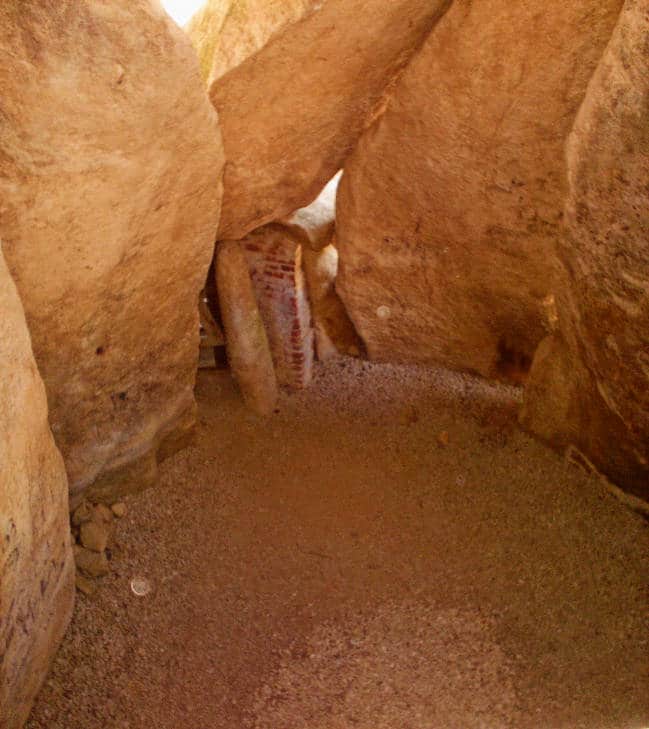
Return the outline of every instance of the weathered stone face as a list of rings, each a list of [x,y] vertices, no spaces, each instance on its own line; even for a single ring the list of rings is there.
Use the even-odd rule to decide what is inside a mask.
[[[248,406],[259,415],[269,415],[274,409],[278,396],[277,381],[267,335],[257,303],[250,276],[248,261],[241,245],[235,241],[225,241],[218,244],[215,265],[215,274],[221,311],[225,332],[228,357],[233,376],[238,383],[244,400]]]
[[[22,726],[48,669],[51,658],[69,623],[74,599],[74,574],[68,518],[68,487],[63,461],[54,443],[48,422],[45,390],[34,360],[22,306],[4,260],[0,246],[0,651],[0,728],[17,729]]]
[[[210,84],[259,50],[273,35],[301,18],[320,2],[318,0],[208,0],[205,4],[188,23],[186,30],[199,56],[203,78]]]
[[[649,497],[649,11],[646,0],[627,0],[615,33],[592,80],[567,145],[568,177],[570,184],[565,213],[566,231],[556,250],[564,266],[557,283],[560,329],[540,347],[533,366],[522,419],[526,426],[550,442],[563,447],[572,444],[580,448],[599,469],[641,496]]]
[[[266,223],[280,219],[310,202],[341,167],[366,126],[378,111],[387,85],[405,65],[448,5],[449,0],[323,0],[315,4],[311,13],[274,36],[262,49],[211,85],[210,96],[220,118],[227,160],[223,209],[219,237],[237,239]]]
[[[312,312],[317,356],[321,361],[340,354],[358,356],[361,352],[361,344],[343,304],[335,290],[335,285],[338,269],[338,253],[335,246],[331,244],[317,251],[305,247],[303,254],[303,262]]]
[[[47,388],[53,430],[66,462],[73,497],[91,485],[97,498],[149,483],[155,474],[156,458],[172,450],[193,422],[193,388],[198,348],[197,298],[211,260],[219,213],[222,153],[216,116],[207,99],[191,43],[156,4],[145,0],[117,0],[111,3],[41,2],[34,0],[9,0],[0,6],[0,87],[2,91],[0,126],[0,231],[5,241],[5,255],[23,300],[37,360]]]
[[[456,0],[399,80],[384,115],[366,132],[348,161],[338,193],[337,234],[341,265],[337,287],[372,359],[431,362],[488,376],[521,381],[539,342],[547,334],[546,298],[552,291],[554,241],[560,229],[566,188],[564,144],[591,78],[615,24],[623,0],[527,0],[488,2]]]

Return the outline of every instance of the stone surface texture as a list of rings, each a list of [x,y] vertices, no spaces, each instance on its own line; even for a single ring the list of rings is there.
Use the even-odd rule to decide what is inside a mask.
[[[646,0],[627,0],[614,34],[592,81],[567,144],[569,191],[565,210],[566,232],[556,249],[563,264],[557,299],[559,322],[558,330],[542,344],[534,360],[521,419],[525,426],[558,446],[576,445],[597,468],[634,493],[649,499],[649,5]]]
[[[17,729],[22,726],[49,667],[51,659],[69,623],[74,599],[74,573],[68,523],[68,489],[63,461],[56,447],[49,427],[45,389],[34,360],[23,310],[14,284],[6,266],[0,245],[0,688],[0,728]]]
[[[185,28],[199,56],[203,78],[210,84],[238,65],[265,45],[273,35],[303,17],[313,8],[319,4],[319,0],[208,0],[205,4],[192,18]]]
[[[384,114],[366,131],[346,165],[338,193],[336,231],[341,264],[337,287],[372,359],[434,363],[516,382],[524,377],[538,343],[550,330],[545,303],[554,277],[553,244],[560,228],[566,190],[564,145],[593,73],[612,34],[623,0],[531,0],[484,2],[455,0],[399,80]]]
[[[318,359],[322,361],[340,354],[358,356],[361,351],[362,345],[343,304],[335,289],[335,285],[338,269],[338,253],[334,245],[330,244],[317,252],[307,247],[303,252],[303,264],[309,293]]]
[[[320,0],[300,22],[291,24],[275,36],[259,51],[210,86],[210,97],[220,116],[227,161],[220,238],[238,239],[264,224],[280,219],[312,201],[340,168],[368,124],[382,108],[386,90],[408,62],[451,1],[444,0]]]
[[[73,500],[90,487],[99,500],[152,482],[157,460],[177,448],[193,425],[195,407],[193,389],[198,351],[197,299],[210,262],[218,224],[223,156],[216,115],[206,96],[191,42],[158,5],[147,0],[116,0],[110,3],[42,2],[35,0],[9,0],[0,7],[0,87],[2,91],[0,123],[0,233],[5,241],[6,258],[24,304],[37,361],[47,388],[53,431],[66,463]]]
[[[241,244],[236,241],[225,241],[218,244],[215,265],[215,273],[220,309],[225,332],[228,359],[233,376],[238,384],[245,402],[258,415],[269,415],[274,409],[278,395],[277,381],[267,335],[259,309],[250,277],[249,264]]]
[[[315,200],[308,205],[295,211],[282,222],[299,227],[307,239],[306,246],[315,251],[319,251],[332,243],[335,235],[336,203],[337,190],[342,174],[341,170],[328,182]]]

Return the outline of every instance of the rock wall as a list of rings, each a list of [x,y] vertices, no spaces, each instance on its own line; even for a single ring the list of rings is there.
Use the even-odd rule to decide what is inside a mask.
[[[554,241],[560,233],[566,188],[564,146],[591,77],[611,35],[623,0],[495,0],[455,0],[399,81],[382,117],[365,133],[347,163],[338,193],[337,228],[340,268],[337,287],[372,359],[426,362],[518,382],[523,380],[537,345],[549,330],[548,307],[554,273],[553,257]]]
[[[449,4],[450,0],[320,0],[306,17],[275,35],[261,50],[211,85],[210,96],[220,118],[227,160],[224,179],[225,190],[219,238],[238,239],[264,224],[278,220],[312,201],[340,168],[371,118],[382,109],[385,89],[406,64]]]
[[[210,262],[218,224],[223,156],[216,115],[207,100],[192,45],[157,3],[146,0],[114,0],[110,3],[44,2],[37,0],[8,0],[0,5],[0,51],[5,60],[0,66],[0,233],[5,241],[5,254],[25,307],[35,354],[47,388],[53,432],[65,459],[73,499],[92,485],[96,499],[149,484],[156,472],[156,459],[174,450],[192,426],[194,414],[193,386],[198,354],[198,320],[196,302]]]
[[[23,310],[15,287],[6,266],[0,245],[0,650],[0,728],[17,729],[22,726],[48,669],[51,658],[70,621],[74,595],[74,564],[72,558],[68,517],[68,488],[63,461],[56,447],[49,427],[45,390],[34,360]]]
[[[186,30],[199,56],[202,74],[205,80],[210,84],[238,65],[265,45],[273,35],[304,16],[309,10],[318,4],[320,0],[208,0],[205,4],[188,23]]]
[[[636,494],[649,499],[649,3],[645,0],[627,0],[615,33],[593,78],[567,144],[569,192],[565,210],[566,232],[555,250],[563,265],[557,284],[558,330],[542,344],[535,358],[522,412],[522,424],[559,448],[573,444],[583,451],[595,466]]]

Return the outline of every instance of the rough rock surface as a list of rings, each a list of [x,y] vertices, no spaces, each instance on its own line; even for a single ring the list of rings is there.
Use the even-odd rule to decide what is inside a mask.
[[[384,114],[365,134],[347,163],[338,193],[336,232],[341,261],[337,287],[372,359],[435,362],[454,368],[515,380],[524,376],[538,343],[547,333],[545,298],[550,293],[552,242],[560,225],[566,188],[564,144],[594,71],[615,25],[623,0],[531,0],[484,2],[456,0],[400,79]]]
[[[338,252],[331,243],[321,250],[316,251],[305,248],[303,252],[303,262],[308,288],[314,327],[317,357],[322,361],[338,354],[359,355],[362,346],[343,304],[335,289],[335,284],[338,268]]]
[[[240,242],[246,256],[258,306],[267,333],[278,383],[293,389],[302,389],[311,382],[314,354],[314,335],[310,305],[303,267],[303,249],[300,237],[294,235],[291,229],[279,224],[271,224],[254,231]]]
[[[220,242],[217,248],[215,271],[219,301],[225,333],[228,358],[233,375],[239,386],[244,400],[251,409],[261,415],[269,415],[275,406],[278,395],[277,382],[268,340],[251,281],[247,259],[240,244],[235,241]]]
[[[310,205],[297,210],[282,222],[299,227],[308,241],[307,246],[315,251],[319,251],[331,244],[335,235],[336,199],[338,186],[342,175],[341,170],[328,182],[319,195]]]
[[[287,26],[303,17],[310,9],[319,4],[319,0],[208,0],[205,4],[192,18],[185,28],[199,56],[202,76],[210,83],[238,65],[265,45],[272,36]]]
[[[0,248],[0,655],[0,728],[11,729],[21,727],[47,671],[53,654],[69,623],[74,599],[74,566],[69,538],[67,481],[63,461],[54,443],[48,422],[45,390],[34,360],[23,310]]]
[[[194,423],[193,387],[198,353],[198,318],[195,304],[210,262],[218,220],[223,158],[216,115],[208,102],[191,42],[158,5],[144,0],[116,0],[110,3],[42,2],[35,0],[9,0],[0,7],[0,80],[2,112],[0,116],[0,232],[6,241],[5,254],[24,304],[35,353],[47,389],[53,433],[65,459],[73,499],[92,484],[97,499],[149,483],[155,475],[157,459],[172,451]]]
[[[219,237],[237,239],[266,223],[279,219],[310,202],[341,167],[366,126],[380,109],[386,87],[403,68],[450,2],[445,0],[321,0],[307,17],[276,34],[261,50],[211,85],[210,96],[219,113],[227,159],[223,210]]]
[[[627,0],[615,33],[591,83],[567,145],[568,174],[570,185],[565,214],[567,232],[557,249],[564,268],[558,300],[559,326],[556,333],[543,342],[534,360],[522,420],[527,427],[561,448],[573,443],[598,467],[621,485],[649,499],[649,207],[649,6],[645,0]]]

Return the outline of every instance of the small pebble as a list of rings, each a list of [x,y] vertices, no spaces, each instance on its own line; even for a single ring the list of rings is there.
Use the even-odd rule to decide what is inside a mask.
[[[72,517],[72,524],[77,527],[86,522],[90,521],[93,515],[93,511],[91,507],[88,503],[84,501],[83,503],[74,510]]]
[[[79,591],[83,594],[88,596],[92,595],[95,591],[97,587],[97,583],[87,578],[79,572],[77,572],[75,580],[76,588]]]
[[[93,521],[98,522],[111,523],[113,519],[113,513],[109,507],[103,504],[96,504],[93,510]]]
[[[123,518],[127,513],[127,508],[126,504],[122,502],[118,502],[111,506],[111,510],[114,516],[119,519]]]
[[[109,573],[109,565],[105,553],[101,553],[90,550],[75,544],[74,551],[75,561],[78,568],[84,575],[91,578],[104,576]]]
[[[82,546],[95,552],[104,552],[107,546],[109,534],[106,523],[98,523],[94,521],[90,521],[81,525],[79,538]]]

